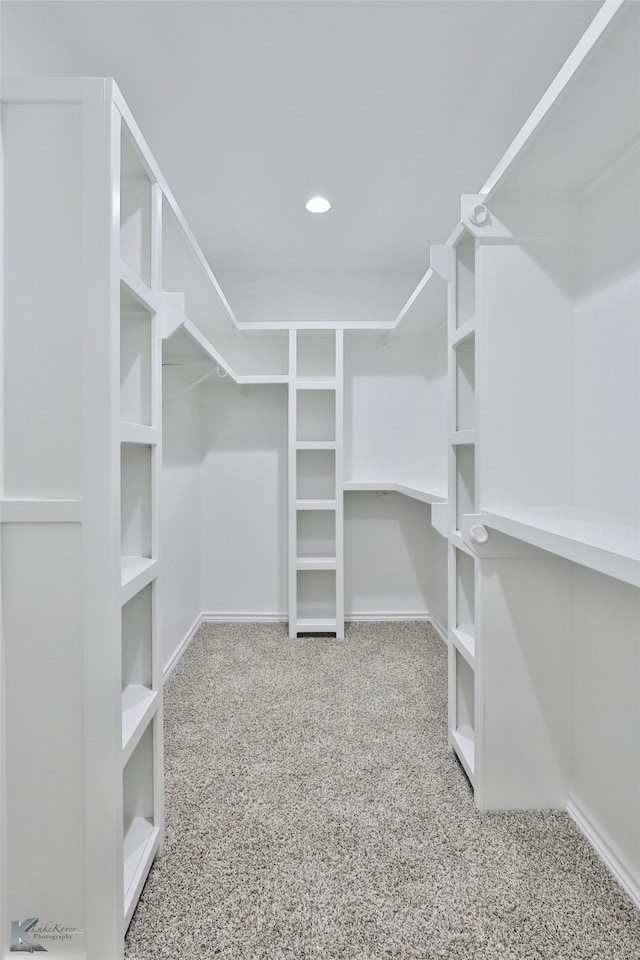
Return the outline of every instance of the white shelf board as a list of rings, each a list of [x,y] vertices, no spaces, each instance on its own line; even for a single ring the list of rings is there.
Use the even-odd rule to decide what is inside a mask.
[[[159,844],[159,829],[146,819],[138,817],[133,819],[124,834],[123,853],[124,877],[124,907],[125,927],[128,926],[136,903],[147,876]]]
[[[335,557],[298,557],[296,560],[296,566],[298,570],[337,570],[337,561]]]
[[[158,303],[156,298],[149,287],[144,282],[124,261],[121,261],[120,274],[122,284],[127,290],[131,297],[152,314],[158,313]]]
[[[158,560],[134,556],[122,556],[121,561],[121,585],[122,589],[121,602],[123,605],[134,596],[157,576]]]
[[[460,626],[452,630],[452,640],[453,644],[467,662],[472,669],[475,669],[475,634],[472,626]]]
[[[451,433],[450,437],[452,445],[471,445],[475,444],[475,429],[468,429]]]
[[[295,445],[297,450],[336,450],[336,441],[296,441]]]
[[[466,340],[475,335],[476,328],[475,317],[474,316],[459,327],[450,337],[450,347],[456,347]]]
[[[122,421],[120,428],[120,434],[121,442],[126,443],[137,443],[151,446],[159,444],[160,438],[160,431],[155,427]]]
[[[460,532],[461,531],[456,530],[451,532],[449,537],[451,545],[465,553],[475,559],[475,554],[467,545],[464,541]]]
[[[296,629],[298,633],[331,632],[336,632],[337,622],[335,618],[320,619],[300,618],[296,622]]]
[[[336,510],[336,499],[298,499],[296,502],[296,510]]]
[[[452,731],[451,735],[454,748],[469,778],[473,784],[474,776],[475,746],[474,733],[469,727],[459,727]]]
[[[437,494],[433,489],[430,489],[398,483],[378,481],[344,481],[343,488],[345,492],[395,492],[428,504],[446,502],[446,490],[438,490]]]
[[[335,378],[331,379],[307,378],[298,378],[294,381],[296,389],[301,390],[336,390],[337,386],[337,382]]]
[[[640,587],[640,526],[613,515],[582,511],[576,508],[550,509],[540,509],[500,508],[500,510],[481,511],[481,522],[492,529],[612,577]]]
[[[159,703],[158,693],[140,684],[133,684],[126,686],[122,692],[122,734],[123,766],[127,762],[155,712]]]

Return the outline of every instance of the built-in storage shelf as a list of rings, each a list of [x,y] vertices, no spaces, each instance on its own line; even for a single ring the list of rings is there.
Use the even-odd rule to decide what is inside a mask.
[[[468,338],[460,342],[455,349],[456,410],[456,432],[464,432],[475,429],[475,338]]]
[[[336,340],[334,331],[311,330],[309,331],[299,331],[297,335],[297,375],[299,382],[307,380],[332,381],[335,388],[336,368]]]
[[[146,687],[138,684],[131,684],[122,690],[122,735],[123,763],[127,762],[155,711],[158,705],[158,693]]]
[[[465,628],[459,627],[452,629],[452,640],[455,647],[466,660],[471,667],[475,669],[475,631],[472,626],[468,625]]]
[[[307,390],[298,390],[296,399],[297,405],[297,430],[296,441],[328,441],[335,442],[336,437],[335,432],[335,391],[319,389],[315,386]]]
[[[473,781],[475,766],[475,674],[466,657],[462,655],[455,646],[453,651],[455,700],[454,721],[452,729],[452,742],[469,778]]]
[[[159,832],[155,823],[154,814],[155,793],[154,786],[154,721],[147,725],[124,768],[123,775],[123,857],[124,879],[124,905],[125,921],[129,921],[134,906],[149,869],[159,841]]]
[[[296,501],[296,510],[300,511],[311,510],[328,510],[335,511],[336,509],[336,499],[300,499]]]
[[[475,316],[460,326],[450,337],[449,342],[451,347],[458,347],[459,345],[475,336],[476,327]]]
[[[127,558],[136,557],[149,560],[152,555],[152,448],[144,445],[125,443],[121,447],[121,524],[122,556]]]
[[[456,247],[456,283],[455,287],[456,299],[455,329],[459,330],[472,320],[475,314],[475,241],[470,235],[466,235]]]
[[[337,622],[335,618],[312,618],[304,617],[298,619],[296,624],[298,633],[313,633],[336,632],[337,626]]]
[[[468,637],[475,637],[475,559],[469,554],[456,549],[454,554],[455,564],[455,580],[456,600],[454,613],[455,622],[452,626],[453,630],[458,631]]]
[[[337,562],[335,557],[322,557],[298,557],[296,560],[296,566],[298,570],[336,570]]]
[[[150,426],[152,422],[152,353],[153,317],[151,313],[132,298],[126,288],[121,287],[120,326],[120,420],[130,423]]]
[[[426,487],[421,487],[399,483],[376,481],[344,481],[343,488],[345,492],[395,492],[428,504],[446,502],[446,490],[442,489],[433,490]]]
[[[462,516],[466,514],[472,514],[476,512],[475,482],[475,447],[470,445],[460,445],[455,448],[454,455],[455,460],[456,508],[456,529],[461,531],[462,523]]]
[[[297,441],[295,445],[297,450],[336,450],[336,445],[335,441]]]
[[[638,524],[613,515],[586,512],[575,508],[553,509],[527,509],[511,508],[481,512],[481,519],[485,526],[554,554],[635,586],[640,586],[640,528]]]
[[[475,444],[476,438],[475,429],[468,429],[457,431],[451,434],[451,443],[454,445],[471,445]]]
[[[336,391],[336,383],[335,379],[322,380],[313,378],[297,378],[296,383],[296,389],[304,391]]]
[[[317,449],[296,449],[296,468],[297,496],[298,500],[321,499],[336,500],[335,469],[335,451],[331,449]]]
[[[157,576],[158,560],[154,559],[134,556],[122,556],[121,561],[121,601],[124,605]]]
[[[137,423],[126,422],[122,422],[120,426],[120,438],[122,443],[141,444],[149,446],[156,446],[160,441],[160,431],[155,427],[141,425]]]
[[[296,553],[298,565],[307,560],[326,560],[335,563],[336,553],[336,515],[334,510],[301,510],[296,515],[296,532],[297,536]]]
[[[157,313],[158,309],[158,305],[157,300],[149,286],[123,261],[120,266],[121,286],[121,295],[123,299],[153,314]]]
[[[297,573],[297,599],[299,619],[303,620],[336,620],[336,574],[334,570],[320,569],[300,569]]]
[[[453,746],[470,780],[473,785],[474,780],[475,764],[475,740],[474,731],[469,727],[458,727],[451,732]]]

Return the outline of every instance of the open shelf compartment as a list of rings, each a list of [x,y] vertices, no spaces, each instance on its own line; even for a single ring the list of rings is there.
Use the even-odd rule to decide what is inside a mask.
[[[121,448],[121,547],[123,579],[132,571],[139,572],[145,567],[152,557],[152,447],[142,444],[122,443]]]
[[[149,870],[159,842],[159,828],[156,823],[155,810],[154,765],[154,722],[150,722],[123,771],[123,870],[125,923],[129,922],[137,897]]]
[[[123,126],[121,150],[120,228],[120,251],[122,260],[147,287],[151,287],[152,235],[151,216],[152,194],[152,183],[140,159],[137,149],[125,128]]]
[[[297,575],[297,610],[298,618],[302,621],[311,621],[321,623],[328,623],[333,622],[335,631],[336,613],[336,572],[332,570],[298,570]]]
[[[297,441],[335,441],[336,435],[335,431],[336,423],[335,392],[330,390],[307,390],[297,392]]]
[[[335,452],[331,450],[298,450],[296,454],[297,466],[297,499],[301,500],[316,499],[332,500],[336,497],[335,476]]]
[[[456,362],[455,366],[456,388],[456,431],[463,431],[475,429],[475,337],[472,336],[460,342],[455,349]]]
[[[297,331],[297,378],[304,380],[333,380],[336,375],[336,339],[334,331],[311,330],[313,331]]]
[[[455,466],[456,472],[455,476],[456,488],[456,529],[460,531],[462,524],[462,515],[475,513],[475,447],[469,443],[455,446]]]
[[[124,422],[149,426],[152,425],[152,347],[153,317],[142,305],[131,297],[126,287],[121,286],[120,359],[120,419]]]
[[[474,317],[475,313],[475,242],[472,236],[466,235],[456,248],[456,312],[455,316],[456,330],[460,328]]]
[[[297,559],[336,559],[336,517],[334,511],[320,510],[318,511],[297,511]]]
[[[452,741],[457,754],[468,776],[473,779],[475,764],[475,677],[474,672],[466,660],[456,648],[453,652],[454,664],[454,694],[455,700],[453,714]]]

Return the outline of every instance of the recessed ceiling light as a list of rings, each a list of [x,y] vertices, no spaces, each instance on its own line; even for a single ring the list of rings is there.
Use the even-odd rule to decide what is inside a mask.
[[[313,213],[326,213],[331,207],[330,202],[326,199],[317,195],[306,202],[306,211]]]

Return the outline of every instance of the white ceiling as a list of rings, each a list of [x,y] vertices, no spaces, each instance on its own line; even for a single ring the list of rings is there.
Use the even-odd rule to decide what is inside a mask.
[[[591,0],[459,2],[455,0],[360,2],[213,2],[9,2],[1,3],[3,74],[110,75],[118,82],[186,216],[240,320],[279,319],[393,319],[428,264],[428,244],[444,241],[458,219],[460,193],[477,192],[600,6]],[[303,209],[306,198],[317,193],[328,196],[334,207],[326,216],[312,216]]]

